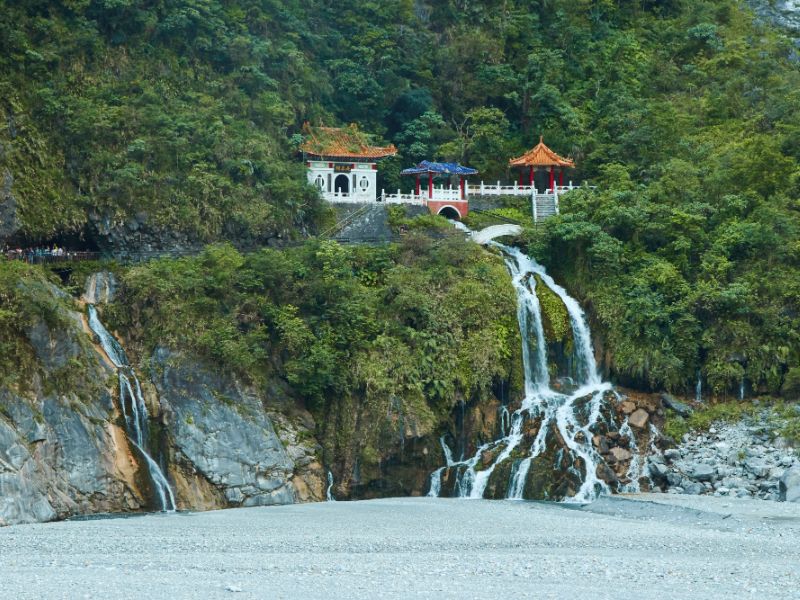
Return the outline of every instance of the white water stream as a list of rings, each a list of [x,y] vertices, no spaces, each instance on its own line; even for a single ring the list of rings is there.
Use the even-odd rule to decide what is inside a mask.
[[[443,474],[446,469],[455,468],[456,478],[454,496],[482,499],[495,468],[508,459],[514,461],[508,483],[506,498],[522,499],[532,461],[545,451],[554,428],[567,446],[558,453],[559,459],[565,459],[564,452],[568,452],[572,462],[567,469],[581,481],[579,489],[566,501],[587,502],[608,491],[607,484],[596,476],[597,466],[602,460],[592,444],[593,433],[590,429],[600,420],[603,397],[611,389],[611,384],[602,381],[598,373],[589,328],[579,303],[551,278],[543,267],[517,249],[488,240],[488,243],[503,252],[518,299],[517,317],[522,341],[525,395],[520,408],[513,412],[508,420],[502,415],[501,437],[479,447],[473,456],[454,462],[443,439],[442,444],[447,464],[431,473],[430,496],[440,496]],[[574,342],[577,365],[578,389],[568,394],[551,389],[548,369],[547,346],[542,321],[541,307],[536,293],[537,279],[559,297],[568,311]],[[519,447],[524,439],[523,426],[529,419],[541,419],[538,431],[530,447]],[[642,468],[637,461],[631,468],[638,473]],[[576,468],[576,459],[580,459],[583,468]],[[633,452],[636,447],[631,435]],[[462,225],[461,230],[470,231]]]
[[[335,502],[335,498],[333,495],[332,490],[334,483],[334,478],[332,472],[328,469],[327,476],[326,501],[331,502]]]
[[[97,336],[103,349],[118,371],[120,405],[126,425],[126,430],[129,440],[145,460],[150,477],[162,511],[174,511],[176,506],[173,492],[161,468],[147,451],[147,437],[149,414],[143,396],[140,383],[123,349],[116,339],[110,334],[100,321],[95,306],[91,303],[88,307],[89,326]]]

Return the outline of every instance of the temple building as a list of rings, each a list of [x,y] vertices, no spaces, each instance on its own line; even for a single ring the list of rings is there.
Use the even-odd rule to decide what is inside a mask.
[[[523,196],[530,199],[532,216],[535,222],[559,213],[559,197],[575,189],[571,181],[566,186],[564,180],[565,169],[575,169],[574,161],[558,154],[545,145],[541,136],[537,145],[520,156],[509,160],[509,169],[519,169],[519,178],[511,183],[497,182],[470,184],[466,177],[478,174],[478,170],[455,163],[424,161],[402,171],[401,175],[414,176],[414,187],[412,192],[377,190],[377,169],[379,160],[398,154],[394,145],[380,146],[372,145],[370,137],[353,124],[340,128],[306,125],[303,129],[304,140],[300,147],[307,167],[307,181],[318,189],[322,198],[331,203],[373,203],[400,204],[424,206],[433,214],[440,214],[452,219],[461,219],[469,213],[469,196],[491,197],[496,196]],[[537,173],[546,173],[546,183],[541,175],[537,186]]]
[[[535,173],[542,170],[549,173],[549,185],[544,192],[553,194],[556,189],[556,172],[558,172],[559,186],[564,186],[564,169],[569,168],[575,168],[575,163],[571,159],[562,157],[545,145],[543,141],[543,136],[540,136],[539,144],[519,157],[511,159],[509,163],[510,167],[520,169],[519,176],[519,186],[535,186]]]
[[[308,182],[318,188],[323,198],[331,202],[377,202],[377,163],[380,159],[395,155],[397,151],[394,145],[384,146],[374,146],[370,144],[368,136],[353,125],[342,128],[324,127],[312,127],[307,122],[304,128],[305,139],[301,147],[308,170],[307,174]]]

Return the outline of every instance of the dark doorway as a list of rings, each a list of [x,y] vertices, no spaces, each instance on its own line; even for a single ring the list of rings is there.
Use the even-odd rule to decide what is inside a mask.
[[[455,220],[460,220],[461,216],[455,208],[449,206],[445,206],[439,210],[438,214],[448,219]]]
[[[335,177],[334,183],[335,187],[334,192],[342,194],[349,194],[350,183],[350,179],[348,175],[340,174]]]

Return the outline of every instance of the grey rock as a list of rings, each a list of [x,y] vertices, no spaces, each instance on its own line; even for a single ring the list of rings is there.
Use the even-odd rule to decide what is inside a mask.
[[[786,469],[779,467],[774,467],[770,469],[768,476],[769,480],[775,481],[779,481],[783,475]]]
[[[691,473],[692,477],[698,481],[711,481],[714,477],[716,473],[714,467],[705,463],[701,463],[696,465],[691,469]]]
[[[111,371],[91,345],[77,313],[69,312],[62,292],[49,284],[29,279],[22,288],[51,295],[52,305],[64,309],[57,319],[36,321],[26,332],[37,359],[37,366],[44,377],[50,377],[66,367],[81,365],[81,376],[66,389],[57,388],[45,393],[38,374],[29,384],[23,395],[0,386],[0,404],[4,408],[0,419],[0,520],[10,524],[52,520],[81,513],[122,511],[141,508],[143,500],[136,487],[136,465],[130,461],[130,450],[123,436],[115,436],[115,417],[110,393],[106,387]]]
[[[680,460],[681,456],[681,451],[675,448],[669,448],[664,453],[664,458],[670,461]]]
[[[780,480],[778,490],[778,496],[781,501],[800,503],[800,466],[795,466],[786,470]]]
[[[649,421],[649,414],[643,409],[640,408],[636,410],[629,416],[628,421],[631,426],[638,429],[644,429]]]
[[[295,465],[286,452],[258,398],[231,379],[210,370],[183,356],[160,348],[154,355],[155,372],[162,373],[154,379],[163,407],[172,414],[167,426],[169,437],[184,467],[200,473],[208,481],[221,490],[230,505],[256,506],[294,502],[293,486],[290,481]]]
[[[667,475],[667,481],[668,485],[673,487],[677,486],[681,483],[682,477],[677,473],[673,472],[669,472]]]
[[[661,393],[661,399],[665,407],[673,411],[680,416],[684,417],[688,417],[694,412],[692,408],[686,404],[677,400],[672,395],[665,393]]]
[[[745,467],[747,471],[757,478],[763,478],[768,476],[771,468],[762,459],[755,457],[749,458],[745,461]]]
[[[708,490],[703,484],[696,482],[692,482],[685,486],[684,485],[683,493],[689,495],[699,495],[704,493]]]
[[[665,478],[667,475],[668,471],[667,467],[663,464],[659,463],[650,463],[649,467],[649,471],[652,477],[659,480]]]
[[[116,293],[117,283],[114,274],[108,271],[102,271],[91,274],[87,279],[82,300],[89,304],[103,304],[113,302]]]

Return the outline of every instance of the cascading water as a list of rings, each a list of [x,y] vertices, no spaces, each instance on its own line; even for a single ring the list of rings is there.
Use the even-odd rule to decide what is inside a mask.
[[[140,383],[128,361],[126,354],[120,344],[106,329],[100,321],[95,306],[91,303],[88,307],[88,320],[90,329],[96,334],[104,351],[118,370],[119,398],[129,440],[136,448],[144,459],[156,494],[158,498],[161,511],[174,511],[176,506],[173,492],[161,468],[148,452],[147,446],[149,414],[142,392]]]
[[[332,489],[334,484],[334,478],[332,472],[329,470],[327,473],[327,480],[326,497],[326,501],[331,502],[335,502],[335,499],[332,493]]]
[[[702,375],[700,371],[698,372],[697,380],[695,390],[695,399],[698,403],[702,402]]]
[[[440,443],[445,457],[445,466],[441,467],[433,472],[430,477],[430,482],[428,496],[431,497],[439,497],[441,490],[441,477],[443,472],[448,468],[455,464],[452,456],[452,452],[442,436],[440,439]]]
[[[513,461],[505,496],[510,499],[522,499],[530,469],[534,460],[547,450],[549,436],[554,429],[563,441],[564,448],[558,453],[556,462],[568,464],[567,469],[581,482],[579,488],[567,501],[585,502],[608,490],[607,484],[596,476],[597,468],[602,459],[592,444],[592,427],[600,421],[604,395],[611,389],[611,385],[602,381],[598,373],[590,333],[581,305],[548,275],[543,267],[517,249],[489,241],[503,253],[518,299],[518,322],[522,340],[522,355],[524,371],[524,398],[520,407],[510,415],[508,428],[503,418],[501,437],[479,447],[473,456],[454,462],[445,449],[446,464],[431,475],[429,496],[440,496],[444,470],[454,469],[456,479],[453,488],[453,495],[472,498],[482,498],[496,468],[508,459]],[[537,279],[560,298],[567,310],[573,335],[578,388],[568,395],[551,389],[547,360],[547,348],[539,300],[536,291]],[[523,429],[530,420],[539,420],[538,431],[529,447],[520,446],[527,437]],[[632,468],[640,471],[638,463]]]

